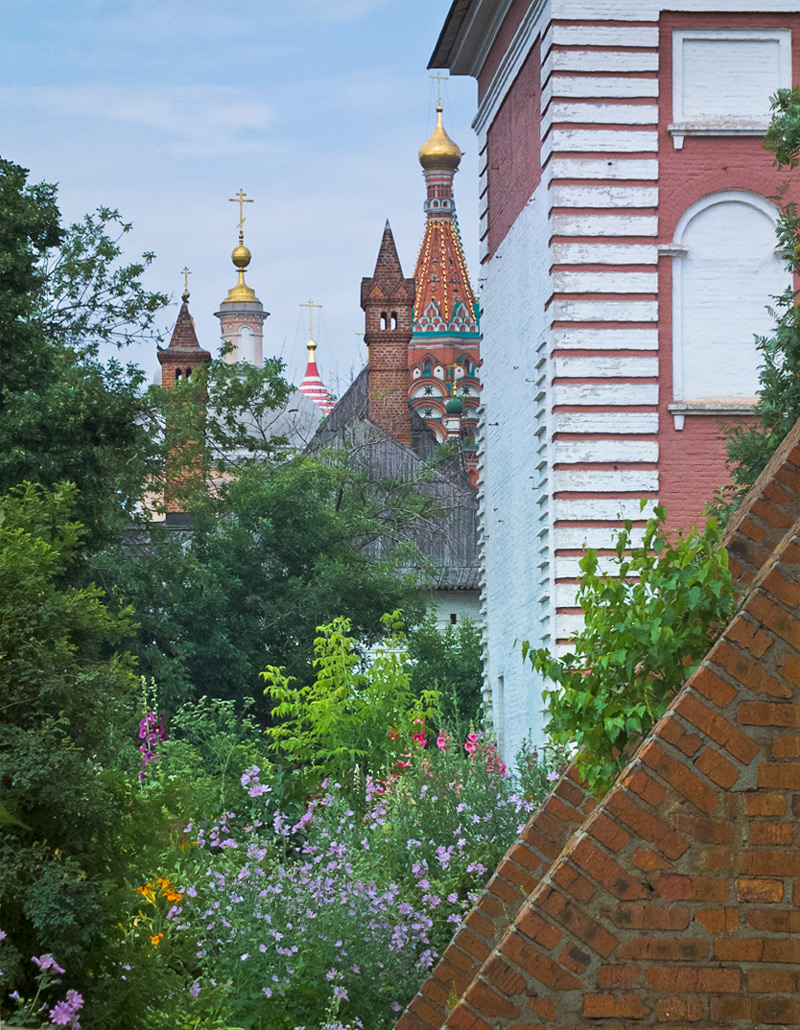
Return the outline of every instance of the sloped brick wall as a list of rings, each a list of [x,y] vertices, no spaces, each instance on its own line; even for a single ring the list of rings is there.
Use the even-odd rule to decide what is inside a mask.
[[[789,436],[743,504],[726,537],[739,577],[752,585],[738,612],[605,798],[596,805],[570,771],[504,859],[467,921],[398,1025],[399,1030],[543,1030],[645,1026],[800,1027],[800,629],[795,613],[800,596],[800,427]]]

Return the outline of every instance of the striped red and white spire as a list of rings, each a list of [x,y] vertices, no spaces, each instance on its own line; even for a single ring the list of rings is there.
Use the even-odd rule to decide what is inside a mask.
[[[312,338],[307,344],[309,355],[307,366],[299,391],[306,396],[321,408],[325,415],[329,414],[336,404],[321,380],[315,360],[316,343]]]

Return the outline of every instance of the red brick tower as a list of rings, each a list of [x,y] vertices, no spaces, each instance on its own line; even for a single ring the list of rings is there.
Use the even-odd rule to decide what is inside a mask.
[[[461,150],[448,136],[442,125],[442,105],[437,105],[437,123],[433,133],[420,150],[419,158],[424,173],[427,195],[425,203],[426,227],[415,270],[416,294],[413,331],[408,357],[411,378],[409,393],[412,404],[442,443],[448,435],[445,425],[447,398],[458,394],[463,404],[462,436],[469,443],[474,437],[480,386],[476,373],[480,360],[480,340],[478,306],[468,276],[455,209],[453,180],[461,159]],[[467,447],[465,454],[468,465],[477,469],[474,449]]]
[[[411,339],[415,285],[413,278],[404,278],[390,226],[387,219],[373,277],[361,279],[361,306],[365,313],[365,342],[368,348],[369,386],[369,419],[406,446],[411,446],[411,432],[408,397],[408,354]]]
[[[196,334],[193,320],[188,309],[189,291],[185,286],[181,306],[169,345],[166,349],[159,351],[157,356],[162,370],[162,387],[172,392],[181,381],[188,380],[198,367],[211,361],[211,354],[200,347]],[[187,465],[174,449],[167,458],[165,500],[168,522],[173,521],[170,517],[183,511],[181,500],[186,484],[193,474],[191,470],[181,466]],[[190,449],[191,443],[184,446]],[[181,469],[176,472],[176,466]]]

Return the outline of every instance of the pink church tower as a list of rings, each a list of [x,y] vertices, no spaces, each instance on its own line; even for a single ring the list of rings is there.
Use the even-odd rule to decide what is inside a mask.
[[[240,205],[239,242],[232,252],[232,261],[238,272],[238,281],[230,290],[215,315],[220,321],[225,362],[232,363],[245,360],[259,368],[263,365],[263,324],[268,315],[252,288],[246,284],[244,274],[252,255],[243,240],[243,204],[252,202],[241,189],[236,197],[230,200]]]

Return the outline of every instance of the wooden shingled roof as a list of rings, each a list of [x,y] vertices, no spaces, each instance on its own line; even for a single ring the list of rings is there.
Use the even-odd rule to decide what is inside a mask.
[[[400,1030],[574,1030],[644,1027],[800,1027],[800,618],[800,423],[783,443],[731,522],[725,535],[733,571],[744,589],[739,609],[606,796],[596,802],[571,767],[508,852],[431,975],[396,1026]]]

